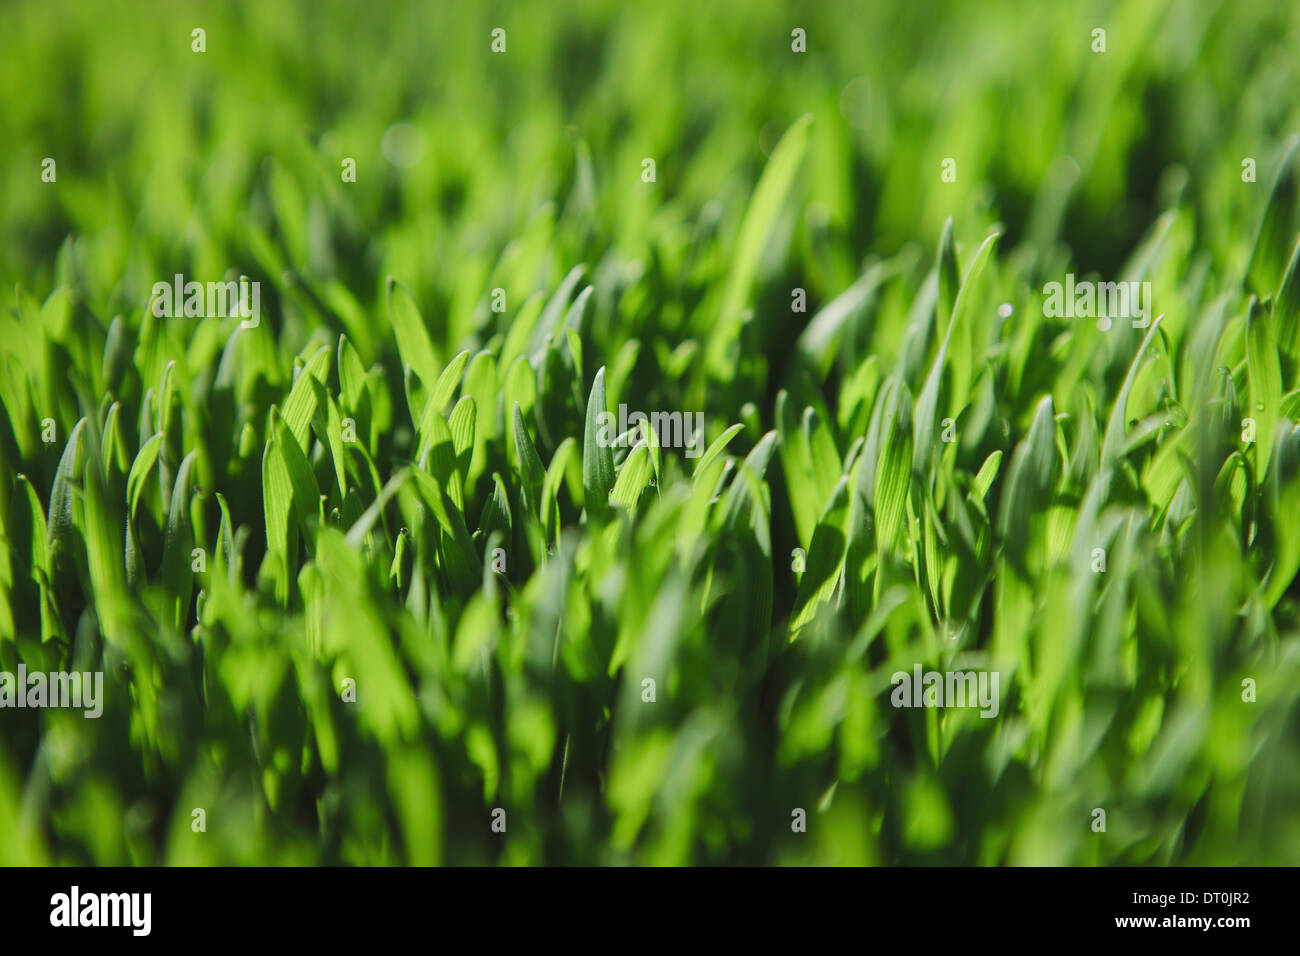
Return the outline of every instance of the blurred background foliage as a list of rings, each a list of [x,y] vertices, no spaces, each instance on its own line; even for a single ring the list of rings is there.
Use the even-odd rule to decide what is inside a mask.
[[[893,3],[175,3],[17,1],[0,12],[0,275],[4,289],[1,447],[0,668],[105,670],[106,712],[0,711],[0,863],[964,863],[1295,863],[1300,842],[1300,647],[1293,580],[1300,557],[1295,157],[1287,137],[1300,127],[1300,6],[1267,2]],[[596,395],[610,406],[705,412],[708,442],[739,426],[705,469],[673,450],[619,452],[613,506],[585,436]],[[1159,329],[1043,317],[1041,286],[1065,274],[1152,281]],[[890,708],[889,674],[913,665],[1000,671],[1001,715]],[[262,283],[262,324],[150,316],[150,288],[178,273],[203,282],[246,274]],[[1245,406],[1260,420],[1255,443],[1240,437]],[[189,545],[205,549],[207,568],[187,574]],[[358,443],[341,446],[342,419],[355,420]],[[937,438],[950,415],[961,440]]]

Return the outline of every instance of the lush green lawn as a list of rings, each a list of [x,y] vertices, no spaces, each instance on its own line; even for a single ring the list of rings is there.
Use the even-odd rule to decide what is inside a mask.
[[[103,672],[102,710],[0,708],[0,863],[1300,863],[1300,227],[1300,7],[1272,2],[652,4],[83,3],[25,0],[0,13],[0,287],[0,467],[0,672]],[[994,707],[897,707],[900,680],[915,670],[996,675]],[[1058,309],[1051,283],[1134,282],[1150,312],[1101,322],[1085,308]],[[187,300],[184,285],[243,277],[259,290],[256,316]],[[619,408],[701,421],[701,442],[638,427],[616,448]]]

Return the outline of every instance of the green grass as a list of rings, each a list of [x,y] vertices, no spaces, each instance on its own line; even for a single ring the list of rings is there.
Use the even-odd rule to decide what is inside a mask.
[[[443,10],[421,3],[363,16],[341,4],[13,4],[1,48],[0,280],[15,291],[0,318],[0,671],[104,671],[104,712],[0,709],[0,863],[1296,864],[1300,833],[1300,179],[1297,12],[1266,3],[943,4],[565,4]],[[1151,282],[1151,326],[1047,316],[1044,285],[1064,278]],[[891,707],[891,675],[914,668],[999,672],[999,713]],[[246,275],[261,283],[261,319],[155,317],[150,289],[178,273],[203,283]],[[615,450],[597,441],[602,412],[704,412],[706,453],[690,458],[641,429]],[[791,53],[792,28],[807,29],[808,54]],[[489,50],[495,26],[508,28],[507,52]]]

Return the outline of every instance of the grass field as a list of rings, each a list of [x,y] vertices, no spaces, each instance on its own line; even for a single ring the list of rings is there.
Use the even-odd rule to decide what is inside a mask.
[[[1300,864],[1300,9],[1272,2],[690,3],[168,3],[17,0],[0,11],[0,705],[0,864]],[[99,709],[19,705],[25,674],[102,674]],[[931,672],[988,679],[988,706],[898,706]]]

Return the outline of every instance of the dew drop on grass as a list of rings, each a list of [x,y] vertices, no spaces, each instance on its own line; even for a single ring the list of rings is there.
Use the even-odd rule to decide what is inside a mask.
[[[997,314],[1004,319],[1008,318],[1013,314],[1014,309],[1010,302],[1005,302],[1000,305],[997,310]]]

